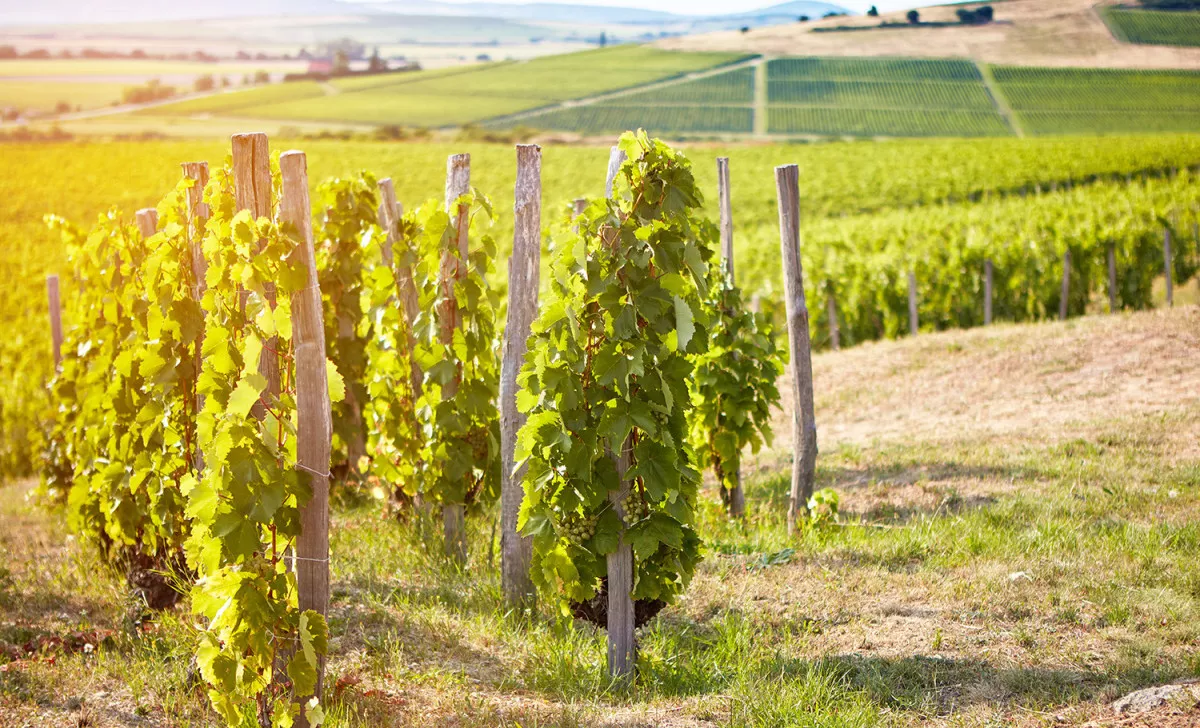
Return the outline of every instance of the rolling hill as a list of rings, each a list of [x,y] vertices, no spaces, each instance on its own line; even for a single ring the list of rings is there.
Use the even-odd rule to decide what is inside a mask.
[[[921,21],[931,24],[908,28],[904,12],[885,13],[879,18],[862,17],[834,18],[754,29],[749,32],[729,31],[660,40],[660,47],[678,50],[717,50],[792,56],[901,56],[931,58],[969,58],[981,62],[1008,65],[1200,69],[1200,48],[1136,45],[1125,42],[1114,36],[1097,11],[1094,0],[1012,0],[994,5],[997,20],[989,25],[957,25],[956,10],[975,4],[944,5],[919,9]],[[902,27],[880,28],[881,21]]]

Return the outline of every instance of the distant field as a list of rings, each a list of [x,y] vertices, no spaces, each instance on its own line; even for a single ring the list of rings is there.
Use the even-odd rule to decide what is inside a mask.
[[[261,70],[278,73],[303,69],[306,63],[291,61],[231,61],[211,62],[117,59],[17,59],[0,61],[0,77],[63,77],[114,76],[151,78],[165,76],[199,76],[208,74],[238,76]]]
[[[121,84],[77,82],[64,82],[28,81],[0,79],[0,107],[13,107],[25,110],[35,110],[41,112],[53,112],[60,102],[65,102],[73,111],[78,107],[90,109],[109,105],[120,101],[125,86]]]
[[[1137,9],[1109,8],[1102,11],[1102,16],[1118,36],[1131,43],[1193,47],[1200,46],[1200,12],[1174,11],[1157,11]]]
[[[633,106],[598,103],[552,111],[505,125],[524,125],[542,129],[579,132],[583,134],[618,133],[624,130],[644,128],[652,134],[713,134],[734,133],[747,134],[753,131],[754,111],[750,106],[691,106],[687,105]]]
[[[1190,131],[1200,128],[1200,72],[1132,71],[1109,69],[1078,69],[998,67],[992,70],[994,78],[1025,131],[1032,134],[1059,134]]]
[[[727,72],[614,97],[608,100],[575,107],[550,110],[539,114],[511,119],[500,119],[489,125],[499,128],[522,126],[559,131],[570,131],[586,134],[614,133],[629,129],[644,128],[654,134],[750,134],[754,128],[754,113],[755,68],[739,68]]]
[[[261,98],[244,97],[235,100],[237,107],[226,106],[226,101],[217,102],[220,112],[278,120],[333,121],[386,125],[437,126],[473,123],[563,101],[632,87],[739,60],[738,54],[711,53],[685,54],[635,46],[620,47],[541,58],[519,63],[496,63],[461,72],[445,68],[417,76],[397,75],[391,84],[382,79],[350,79],[336,82],[337,95],[296,92],[281,99],[267,98],[265,89]],[[204,104],[189,104],[158,109],[156,113],[215,113]]]
[[[870,136],[994,136],[1012,133],[999,113],[976,65],[970,61],[850,58],[784,58],[768,63],[768,106],[767,128],[771,133]]]

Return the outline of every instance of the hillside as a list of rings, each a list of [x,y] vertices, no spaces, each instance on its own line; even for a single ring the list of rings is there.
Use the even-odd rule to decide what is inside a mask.
[[[960,26],[858,30],[843,32],[814,32],[821,28],[877,26],[881,22],[905,23],[905,12],[884,13],[881,18],[856,17],[827,19],[751,30],[747,33],[731,31],[660,40],[660,47],[681,50],[719,50],[789,56],[868,56],[965,57],[992,64],[1044,66],[1084,66],[1130,68],[1177,68],[1200,69],[1200,48],[1135,45],[1117,40],[1094,8],[1095,0],[1011,0],[995,4],[996,22],[985,26]],[[922,21],[952,22],[959,7],[947,5],[919,9]]]
[[[752,528],[723,526],[714,504],[704,517],[709,551],[686,597],[645,629],[638,687],[615,693],[599,675],[604,633],[503,613],[482,527],[472,532],[472,561],[466,570],[449,570],[424,554],[417,528],[381,518],[373,505],[339,509],[334,519],[330,713],[334,728],[386,725],[569,726],[708,728],[719,725],[831,725],[849,728],[989,725],[1172,728],[1194,725],[1200,713],[1187,696],[1138,715],[1116,715],[1108,703],[1131,691],[1194,675],[1196,537],[1200,370],[1200,309],[1186,309],[936,335],[818,355],[814,361],[821,446],[817,478],[841,494],[841,523],[789,542],[774,515],[786,494],[786,459],[779,449],[746,469]],[[168,611],[131,633],[120,580],[50,515],[11,491],[0,504],[0,605],[6,610],[0,643],[0,723],[35,726],[208,724],[211,717],[187,670],[193,634],[186,611]],[[776,424],[780,441],[788,439],[783,415]]]

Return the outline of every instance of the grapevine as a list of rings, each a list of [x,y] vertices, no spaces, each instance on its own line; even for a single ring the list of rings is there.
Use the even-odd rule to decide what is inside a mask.
[[[615,552],[622,537],[631,545],[635,559],[634,600],[669,603],[685,589],[700,558],[700,540],[692,525],[699,478],[686,435],[687,379],[693,369],[689,357],[705,351],[707,315],[703,300],[707,293],[714,227],[694,220],[701,198],[686,158],[643,133],[622,136],[621,145],[629,159],[620,170],[616,199],[592,204],[575,222],[578,227],[555,242],[550,295],[535,323],[519,384],[518,405],[529,417],[518,437],[517,459],[528,463],[519,529],[534,540],[532,574],[535,584],[570,613],[571,605],[590,601],[604,589],[607,555]],[[629,495],[614,509],[608,496],[622,487],[613,452],[630,451]]]

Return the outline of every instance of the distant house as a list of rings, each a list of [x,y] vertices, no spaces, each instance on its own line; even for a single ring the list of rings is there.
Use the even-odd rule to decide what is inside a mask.
[[[333,69],[333,63],[332,59],[326,58],[317,58],[309,61],[307,70],[307,74],[312,75],[328,75],[332,73]]]

